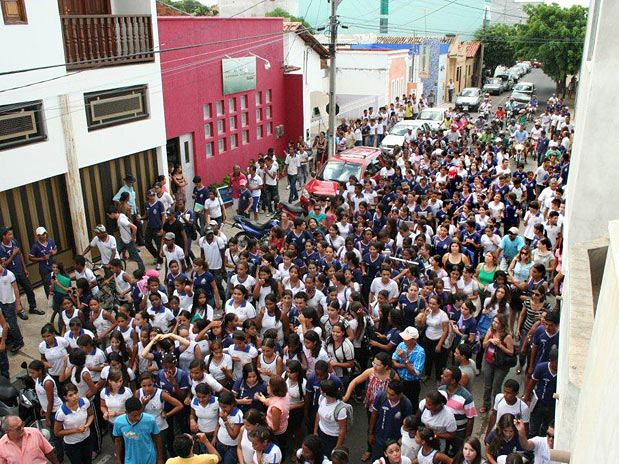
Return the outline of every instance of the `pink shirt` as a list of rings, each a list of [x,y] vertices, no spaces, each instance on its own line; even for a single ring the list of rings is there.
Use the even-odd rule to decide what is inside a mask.
[[[288,393],[285,397],[273,396],[267,399],[268,402],[267,417],[266,416],[268,426],[272,429],[273,428],[272,417],[272,410],[274,406],[281,411],[280,420],[280,428],[274,433],[277,435],[283,434],[287,429],[289,416],[290,402],[290,398]]]
[[[233,198],[238,199],[240,195],[239,192],[240,186],[240,182],[243,178],[243,180],[247,180],[247,177],[242,172],[237,176],[231,175],[230,178],[230,183],[232,187],[233,194]]]
[[[29,427],[25,427],[21,445],[21,449],[5,435],[0,440],[0,464],[21,464],[25,463],[32,464],[45,464],[49,462],[45,456],[54,450],[51,444],[47,441],[38,429]]]

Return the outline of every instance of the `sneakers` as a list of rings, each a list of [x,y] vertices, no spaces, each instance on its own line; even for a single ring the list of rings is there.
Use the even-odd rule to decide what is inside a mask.
[[[23,342],[20,342],[22,343],[12,345],[9,349],[9,350],[12,354],[16,354],[19,350],[25,346]]]
[[[20,319],[24,320],[24,321],[29,319],[29,318],[25,311],[21,311],[23,312],[17,313],[17,315]]]
[[[156,268],[156,270],[159,270],[157,271],[161,270],[161,266],[162,267],[160,263],[157,263]]]
[[[40,310],[36,308],[33,308],[29,310],[29,314],[41,315],[45,315],[45,311]]]

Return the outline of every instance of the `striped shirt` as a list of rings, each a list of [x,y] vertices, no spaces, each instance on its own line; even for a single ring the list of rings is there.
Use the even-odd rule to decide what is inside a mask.
[[[447,391],[445,385],[442,385],[438,388],[440,393],[447,397],[446,407],[453,413],[457,426],[457,431],[465,431],[468,419],[476,417],[477,413],[474,402],[473,395],[465,388],[460,385],[451,397]]]

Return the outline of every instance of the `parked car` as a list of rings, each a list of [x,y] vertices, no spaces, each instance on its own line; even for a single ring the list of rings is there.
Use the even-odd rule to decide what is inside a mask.
[[[509,69],[505,66],[500,65],[496,67],[494,73],[494,77],[500,77],[500,75],[505,74],[506,74],[508,70]]]
[[[455,110],[472,111],[477,111],[482,101],[482,94],[480,89],[471,87],[472,88],[466,88],[461,91],[456,98],[455,103]]]
[[[409,128],[412,129],[412,134],[416,134],[417,129],[430,130],[429,121],[417,119],[419,120],[406,120],[398,122],[394,126],[386,135],[381,143],[380,148],[383,153],[391,154],[395,146],[400,146],[404,143],[404,138],[407,133]],[[444,115],[444,109],[443,111],[443,117]]]
[[[510,77],[514,83],[514,84],[517,83],[520,78],[520,75],[519,70],[511,68],[507,71],[507,72]]]
[[[498,77],[488,78],[482,89],[484,93],[489,93],[493,95],[500,95],[504,89],[504,85],[502,79]]]
[[[427,108],[422,110],[417,120],[416,121],[427,123],[431,130],[438,130],[445,119],[445,115],[446,111],[444,108]]]
[[[308,182],[302,192],[301,197],[301,206],[307,210],[311,200],[321,198],[332,197],[337,196],[339,185],[348,182],[350,176],[354,175],[358,180],[362,179],[367,171],[377,180],[381,169],[384,163],[380,149],[372,147],[362,147],[354,147],[337,154],[332,158],[327,161],[313,179]]]
[[[513,77],[506,73],[504,74],[500,74],[494,77],[500,78],[502,81],[503,91],[508,91],[510,90],[514,87],[515,83]]]

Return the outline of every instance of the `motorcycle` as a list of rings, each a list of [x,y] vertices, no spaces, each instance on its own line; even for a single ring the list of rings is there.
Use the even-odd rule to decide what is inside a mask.
[[[0,376],[0,423],[8,416],[12,415],[19,416],[26,427],[33,427],[39,429],[45,438],[49,440],[51,436],[51,431],[45,426],[45,419],[40,415],[41,406],[35,390],[34,380],[26,373],[27,365],[25,361],[20,365],[25,372],[18,377],[18,380],[24,387],[18,390],[7,378]]]
[[[292,221],[298,216],[303,217],[305,212],[301,206],[294,205],[290,203],[281,201],[277,204],[277,208],[283,212],[285,211],[289,216]]]
[[[270,230],[274,227],[279,225],[279,219],[281,216],[281,209],[278,209],[266,222],[258,223],[250,219],[240,215],[233,215],[234,222],[233,226],[242,230],[235,235],[235,237],[238,241],[239,250],[249,250],[249,242],[258,240],[259,241],[264,237],[268,237]]]

